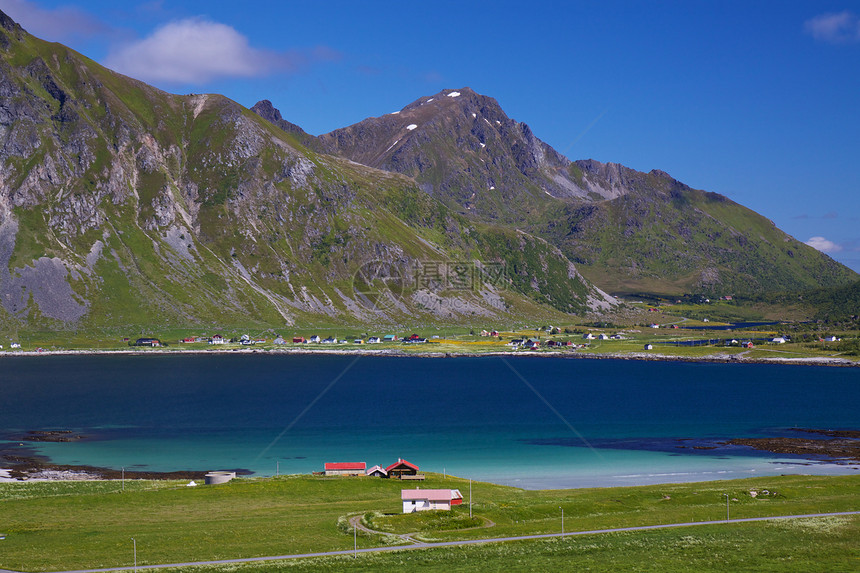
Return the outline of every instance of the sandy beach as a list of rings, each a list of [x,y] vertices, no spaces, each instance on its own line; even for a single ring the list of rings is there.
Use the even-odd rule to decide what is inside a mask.
[[[724,363],[801,365],[847,367],[860,367],[860,361],[837,357],[786,357],[750,358],[740,354],[717,353],[712,355],[693,357],[647,352],[599,353],[564,350],[525,350],[458,352],[446,351],[409,351],[393,348],[372,349],[368,348],[303,348],[290,347],[273,349],[253,348],[210,348],[202,349],[180,348],[163,348],[143,350],[68,350],[10,351],[0,352],[0,357],[88,356],[99,355],[114,356],[191,355],[256,354],[290,355],[387,356],[435,358],[481,357],[516,357],[520,356],[575,359],[604,359]]]

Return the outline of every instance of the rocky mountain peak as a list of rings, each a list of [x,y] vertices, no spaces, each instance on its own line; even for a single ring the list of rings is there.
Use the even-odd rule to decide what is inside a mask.
[[[273,105],[271,101],[266,99],[259,101],[250,109],[259,116],[288,133],[292,134],[298,139],[300,143],[309,147],[314,147],[315,138],[306,132],[299,126],[283,119],[281,112]]]
[[[20,25],[11,18],[4,12],[0,9],[0,27],[8,31],[13,32],[19,32],[23,31]]]
[[[284,119],[283,118],[279,110],[275,108],[270,100],[261,100],[254,105],[251,110],[264,119],[272,123],[276,123]]]

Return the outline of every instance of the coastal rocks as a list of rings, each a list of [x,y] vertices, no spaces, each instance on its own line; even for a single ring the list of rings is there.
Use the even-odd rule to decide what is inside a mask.
[[[71,430],[34,430],[28,432],[20,438],[22,440],[36,442],[72,442],[86,439],[86,436],[72,432]]]
[[[797,431],[832,436],[830,439],[812,438],[779,437],[771,438],[742,438],[730,440],[726,444],[748,446],[758,450],[787,454],[806,456],[822,456],[836,460],[847,460],[860,461],[860,431],[837,431],[806,429],[802,429]]]

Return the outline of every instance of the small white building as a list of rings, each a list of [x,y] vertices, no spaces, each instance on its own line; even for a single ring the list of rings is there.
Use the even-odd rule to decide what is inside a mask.
[[[365,475],[369,477],[379,477],[384,478],[388,477],[387,471],[379,465],[376,465],[366,470]]]
[[[594,340],[595,338],[593,334],[591,333],[585,333],[582,338],[585,340]]]
[[[312,335],[308,340],[312,343],[320,343],[321,339],[320,336],[316,335]]]
[[[382,341],[379,337],[373,336],[368,338],[367,343],[370,344],[377,344],[382,342]]]
[[[463,500],[462,494],[456,489],[416,489],[401,490],[401,497],[403,505],[403,513],[409,513],[428,510],[451,510],[452,506],[462,504]]]
[[[776,337],[771,339],[771,342],[777,344],[783,344],[787,342],[786,338],[782,337]]]
[[[223,336],[219,334],[215,334],[209,341],[209,344],[224,344],[225,340]]]
[[[602,333],[598,335],[598,339],[601,340],[608,340],[609,338],[608,334]]]
[[[653,345],[649,343],[650,344],[645,344],[644,347],[645,350],[651,350],[653,349]]]
[[[835,336],[830,336],[823,339],[827,342],[833,342],[840,341],[841,339]]]

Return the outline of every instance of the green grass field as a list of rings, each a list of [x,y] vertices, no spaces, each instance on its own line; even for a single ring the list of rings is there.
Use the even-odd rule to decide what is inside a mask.
[[[361,514],[368,525],[394,533],[413,532],[425,542],[559,532],[563,507],[566,532],[654,524],[724,519],[728,493],[732,518],[860,510],[860,476],[834,477],[781,476],[732,481],[602,489],[528,491],[479,482],[473,484],[473,514],[485,524],[491,520],[495,526],[475,528],[465,504],[450,514],[407,516],[400,515],[400,481],[368,478],[315,478],[307,476],[283,476],[274,478],[238,479],[226,485],[189,487],[180,482],[126,481],[124,493],[119,482],[0,483],[0,532],[7,536],[0,543],[0,569],[44,571],[133,565],[132,538],[136,539],[138,564],[145,565],[353,549],[353,535],[347,518]],[[860,560],[860,518],[838,517],[779,523],[738,524],[498,544],[480,547],[405,551],[383,555],[360,555],[357,560],[331,557],[293,562],[218,566],[218,571],[325,570],[352,567],[362,570],[409,566],[430,570],[541,570],[574,562],[598,570],[682,570],[695,561],[697,570],[831,570],[848,570]],[[461,479],[431,474],[421,488],[457,487],[468,497],[468,483]],[[397,538],[359,533],[359,548],[401,543]]]

